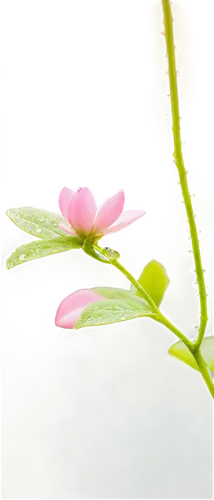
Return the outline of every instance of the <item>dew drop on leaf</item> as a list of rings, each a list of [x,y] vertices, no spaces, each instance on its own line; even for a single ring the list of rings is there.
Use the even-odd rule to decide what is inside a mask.
[[[25,254],[22,254],[19,256],[19,260],[24,260],[25,258]]]

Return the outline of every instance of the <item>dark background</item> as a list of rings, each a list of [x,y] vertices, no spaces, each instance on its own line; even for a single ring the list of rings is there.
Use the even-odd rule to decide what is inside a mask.
[[[156,139],[152,124],[152,116],[144,106],[152,92],[152,57],[144,55],[144,48],[149,48],[149,34],[144,32],[144,10],[130,12],[124,8],[120,12],[105,10],[96,13],[100,22],[95,21],[92,12],[88,23],[87,13],[77,18],[69,34],[64,33],[60,43],[40,51],[33,64],[18,70],[27,78],[17,78],[15,97],[11,93],[2,108],[2,118],[5,126],[9,125],[8,160],[1,161],[1,184],[4,188],[2,198],[11,200],[22,199],[48,200],[48,207],[56,207],[56,183],[95,182],[97,191],[112,191],[112,183],[128,183],[128,196],[130,200],[143,199],[145,208],[152,207],[152,224],[138,225],[136,233],[129,233],[128,247],[144,252],[149,247],[163,244],[168,238],[173,219],[173,204],[171,198],[173,184],[168,184],[168,163],[167,154]],[[48,304],[55,304],[57,295],[63,295],[64,287],[79,286],[80,281],[64,280],[64,273],[45,273],[42,279],[30,278],[19,292],[12,287],[12,281],[8,285],[8,323],[4,324],[5,341],[15,336],[19,341],[19,353],[26,352],[32,345],[48,344],[48,337],[56,335],[48,320]],[[192,121],[188,121],[189,128],[184,133],[193,137],[193,175],[199,176],[203,189],[210,188],[214,180],[213,172],[210,167],[209,156],[205,156],[205,146],[207,142],[206,127],[208,116],[209,98],[206,92],[208,77],[208,68],[202,39],[202,48],[193,48],[193,58],[201,63],[200,85],[203,93],[197,95],[197,104],[192,104]],[[199,11],[194,4],[193,15],[193,32],[201,31]],[[6,238],[7,225],[2,229]]]

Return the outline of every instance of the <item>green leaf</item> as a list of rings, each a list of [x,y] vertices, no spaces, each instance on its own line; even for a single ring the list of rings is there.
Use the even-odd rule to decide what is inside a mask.
[[[96,288],[92,288],[92,291],[98,294],[103,296],[108,299],[119,300],[133,300],[136,302],[148,305],[146,301],[141,297],[141,298],[135,295],[130,291],[125,289],[110,287],[94,287]]]
[[[153,260],[147,264],[143,270],[138,281],[143,288],[145,289],[157,306],[159,306],[162,300],[167,287],[168,287],[170,281],[167,275],[165,268],[160,263],[155,260]],[[135,294],[140,296],[140,292],[136,289],[134,285],[131,285],[131,291]]]
[[[46,239],[51,239],[60,236],[66,238],[66,233],[59,227],[59,223],[67,224],[65,220],[61,215],[45,210],[28,207],[22,207],[20,208],[10,209],[6,212],[8,216],[14,224],[26,232],[30,234],[39,238]]]
[[[187,364],[193,368],[199,370],[197,364],[193,356],[190,352],[186,346],[182,341],[178,341],[169,348],[169,354],[173,356]],[[201,351],[205,361],[209,369],[214,373],[214,336],[209,336],[204,338],[201,347]]]
[[[16,249],[6,261],[6,266],[8,270],[16,266],[29,261],[39,258],[62,252],[67,251],[72,249],[76,249],[81,248],[82,244],[79,238],[70,236],[72,237],[59,238],[61,237],[50,240],[38,240],[22,245]]]
[[[145,317],[145,316],[154,318],[154,315],[149,306],[145,301],[137,300],[133,297],[128,300],[112,300],[112,299],[104,301],[96,302],[91,305],[84,310],[80,318],[75,325],[75,329],[79,329],[84,327],[105,325],[113,323],[120,322],[136,318]],[[104,290],[100,288],[95,290]]]
[[[14,234],[12,233],[0,242],[0,267],[2,276],[1,277],[7,280],[11,277],[15,277],[15,287],[19,288],[23,287],[25,280],[31,276],[36,276],[36,278],[41,278],[44,272],[54,272],[61,271],[64,273],[68,273],[80,276],[87,286],[91,287],[101,285],[115,286],[127,288],[127,281],[123,275],[110,266],[107,267],[86,256],[82,251],[82,247],[74,251],[61,253],[57,255],[46,257],[28,262],[23,262],[22,264],[8,272],[5,271],[5,263],[10,253],[17,247],[28,241],[33,241],[34,239],[26,233],[20,232],[17,230]]]

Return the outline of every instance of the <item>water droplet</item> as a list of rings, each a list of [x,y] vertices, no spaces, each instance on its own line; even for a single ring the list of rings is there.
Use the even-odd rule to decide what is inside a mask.
[[[205,273],[206,273],[206,269],[203,269],[202,272]]]
[[[189,172],[189,170],[184,171],[186,172],[187,175]]]
[[[41,228],[36,228],[36,232],[39,233],[41,233]]]
[[[194,194],[191,196],[194,198],[197,196]]]
[[[198,281],[196,280],[194,283],[194,285],[198,285]]]
[[[209,294],[206,294],[207,297],[209,297]]]
[[[179,181],[175,184],[180,185],[180,181]]]
[[[102,249],[102,251],[103,255],[111,259],[117,260],[118,258],[119,260],[120,254],[118,252],[108,247],[106,247]]]
[[[21,261],[25,259],[25,254],[21,254],[19,257],[19,261],[20,259]]]
[[[194,272],[196,272],[196,269],[193,269]]]
[[[181,144],[185,144],[185,140],[180,141],[183,143]]]
[[[184,119],[180,116],[179,119],[182,120]]]
[[[170,94],[167,94],[167,97],[170,98]]]
[[[168,75],[168,70],[167,71],[166,69],[165,74]]]
[[[176,18],[172,18],[172,22],[175,22],[176,20]]]
[[[178,71],[176,71],[177,77],[181,76],[180,75],[180,72]]]
[[[198,215],[196,214],[194,214],[194,218],[198,217]]]
[[[174,44],[174,50],[177,50],[177,48]]]
[[[162,30],[161,35],[165,35],[165,32],[163,31]]]
[[[198,233],[201,234],[201,230],[199,230]]]
[[[187,248],[187,253],[188,255],[192,255],[193,253],[193,252],[191,248]]]
[[[198,325],[194,325],[194,328],[197,329],[199,328]]]

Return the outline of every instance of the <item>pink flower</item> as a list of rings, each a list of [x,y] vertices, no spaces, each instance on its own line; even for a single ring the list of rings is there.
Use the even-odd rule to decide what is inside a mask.
[[[73,329],[77,321],[80,317],[84,309],[91,304],[98,301],[106,300],[106,298],[90,290],[86,289],[82,289],[75,292],[71,294],[62,301],[58,308],[56,315],[55,322],[56,326],[68,329]]]
[[[102,205],[97,208],[96,201],[91,191],[86,187],[82,188],[78,188],[76,192],[64,187],[60,193],[59,198],[59,207],[62,214],[65,219],[69,224],[69,227],[60,223],[60,227],[66,232],[72,235],[77,235],[81,238],[84,239],[89,236],[100,238],[105,235],[119,231],[128,226],[145,214],[145,211],[141,210],[131,210],[123,212],[125,197],[124,191],[122,190],[106,200]]]

